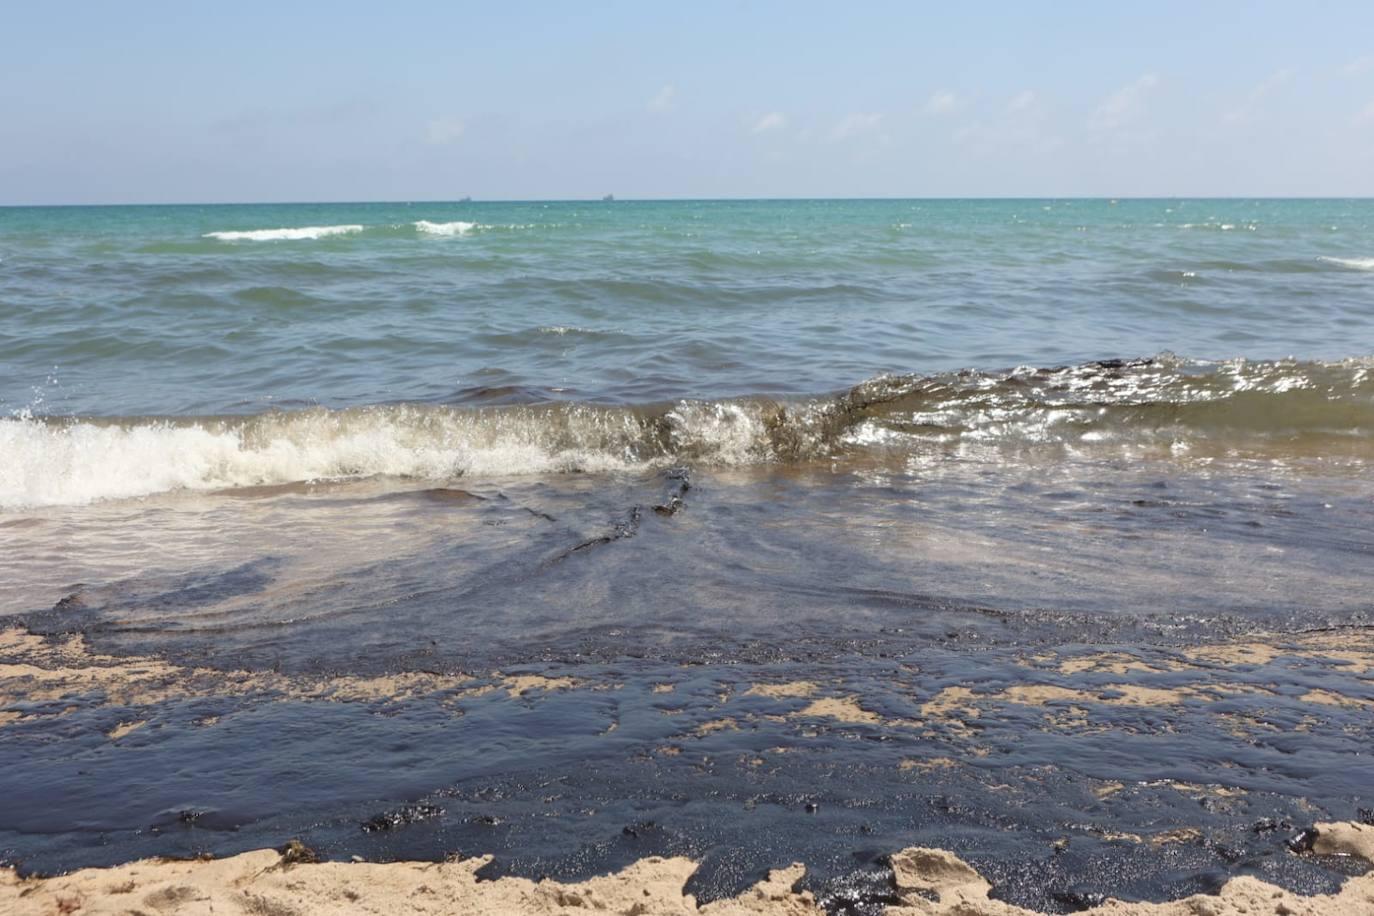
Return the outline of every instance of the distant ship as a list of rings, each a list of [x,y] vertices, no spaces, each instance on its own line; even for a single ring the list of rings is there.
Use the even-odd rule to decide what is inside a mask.
[[[603,196],[602,200],[607,202],[616,200],[613,194],[607,194]]]
[[[457,201],[460,203],[468,203],[472,202],[472,196],[463,196]]]

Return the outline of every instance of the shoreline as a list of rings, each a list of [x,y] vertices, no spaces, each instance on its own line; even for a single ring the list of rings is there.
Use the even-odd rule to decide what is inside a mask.
[[[0,733],[10,739],[0,788],[29,802],[14,811],[0,840],[10,893],[45,894],[53,913],[57,894],[96,899],[137,871],[148,895],[178,884],[194,864],[174,857],[218,856],[212,864],[255,860],[259,872],[277,863],[269,845],[296,835],[349,876],[368,870],[339,860],[395,863],[376,867],[404,882],[449,855],[476,864],[451,897],[475,907],[416,912],[480,912],[498,885],[545,913],[552,893],[601,881],[620,892],[648,881],[717,905],[739,900],[768,869],[797,860],[802,891],[765,894],[768,912],[882,912],[894,848],[946,849],[970,864],[954,870],[983,889],[968,909],[907,911],[1016,914],[1089,906],[1113,893],[1135,899],[1177,900],[1231,877],[1300,913],[1297,902],[1360,892],[1348,859],[1292,854],[1291,843],[1312,823],[1350,822],[1330,836],[1371,838],[1357,753],[1374,699],[1374,628],[1260,635],[1182,646],[1084,644],[956,651],[926,647],[918,657],[756,664],[553,664],[465,674],[416,671],[371,677],[185,667],[164,657],[104,655],[79,635],[45,638],[18,627],[0,631]],[[291,891],[270,877],[219,865],[203,874],[209,901],[265,879],[272,894]],[[270,913],[368,912],[326,897]],[[303,752],[256,750],[282,728],[291,728]],[[252,780],[266,767],[304,767],[275,777],[271,792]],[[413,788],[390,794],[397,766],[407,767]],[[1102,913],[1199,914],[1202,909],[1117,910]],[[544,739],[513,744],[513,735],[534,731]],[[855,897],[873,902],[866,910],[844,910]],[[537,894],[529,879],[556,878]],[[97,787],[125,786],[113,799]]]
[[[493,859],[491,855],[438,863],[314,863],[314,852],[294,841],[282,850],[257,850],[222,859],[144,860],[109,868],[86,869],[51,878],[19,878],[13,869],[0,870],[0,906],[15,916],[46,916],[53,913],[128,914],[143,905],[157,912],[309,916],[375,913],[420,913],[436,916],[488,913],[572,914],[591,910],[637,916],[652,914],[708,914],[712,916],[817,916],[824,913],[810,891],[794,889],[806,872],[801,863],[773,871],[741,895],[699,905],[685,887],[698,864],[684,857],[642,859],[613,874],[576,883],[506,877],[485,881],[476,873]],[[1356,916],[1374,911],[1374,871],[1348,879],[1336,894],[1303,897],[1249,876],[1232,877],[1216,894],[1200,894],[1161,903],[1108,900],[1081,912],[1106,916],[1252,916],[1271,913],[1286,916]],[[887,857],[892,873],[888,900],[873,900],[887,916],[1032,916],[1037,912],[990,898],[991,884],[954,853],[926,847],[910,847]],[[1358,857],[1374,865],[1374,826],[1350,822],[1316,824],[1311,844],[1313,854]]]

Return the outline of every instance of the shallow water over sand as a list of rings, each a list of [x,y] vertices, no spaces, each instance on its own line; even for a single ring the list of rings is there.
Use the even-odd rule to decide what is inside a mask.
[[[0,530],[7,543],[3,597],[35,630],[57,633],[80,629],[98,648],[303,670],[383,671],[425,659],[460,666],[573,655],[663,657],[701,651],[805,657],[832,642],[882,640],[910,646],[949,639],[1027,645],[1078,636],[1198,640],[1258,629],[1292,630],[1368,621],[1369,559],[1374,552],[1374,491],[1360,463],[1083,460],[1039,467],[956,460],[914,463],[903,455],[868,454],[857,460],[758,468],[459,480],[446,487],[382,480],[166,496],[142,501],[31,510]]]

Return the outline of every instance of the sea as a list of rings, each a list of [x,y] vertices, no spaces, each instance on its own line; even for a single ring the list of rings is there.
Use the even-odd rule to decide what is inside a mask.
[[[1374,557],[1374,201],[1330,199],[869,200],[454,202],[0,208],[0,615],[52,639],[77,634],[101,657],[157,657],[200,669],[346,677],[529,670],[604,679],[620,665],[780,671],[934,653],[951,658],[1067,644],[1174,646],[1259,633],[1306,633],[1370,624]],[[179,805],[237,812],[234,831],[290,808],[408,801],[489,770],[456,752],[446,770],[414,735],[397,752],[412,764],[356,768],[339,723],[265,761],[261,735],[215,750],[282,773],[329,756],[333,795],[284,799],[251,781],[187,780],[186,747],[119,766],[164,769],[97,815],[70,792],[94,764],[12,745],[11,773],[46,774],[44,817],[69,804],[61,829],[0,817],[0,848],[47,868],[119,859],[100,837],[141,836]],[[591,757],[524,744],[509,768],[532,755],[559,771]],[[564,874],[578,834],[525,870]],[[1101,758],[1098,774],[1145,765],[1145,755]],[[1327,793],[1349,801],[1366,766]],[[1299,793],[1305,774],[1266,791]],[[443,855],[422,842],[407,855]],[[224,842],[265,842],[265,831]]]

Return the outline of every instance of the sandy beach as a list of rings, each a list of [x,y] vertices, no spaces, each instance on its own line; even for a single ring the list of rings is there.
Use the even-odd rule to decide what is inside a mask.
[[[742,895],[701,905],[683,887],[697,866],[685,858],[642,860],[615,874],[575,884],[508,878],[481,882],[476,874],[488,859],[438,863],[311,863],[309,851],[300,846],[285,853],[262,849],[218,861],[142,861],[108,869],[90,869],[51,879],[20,879],[11,871],[0,872],[0,905],[15,916],[82,914],[117,916],[146,911],[186,914],[243,914],[247,916],[343,916],[402,912],[435,916],[494,914],[571,914],[591,911],[633,916],[704,914],[715,916],[823,916],[812,894],[793,889],[805,870],[800,864],[774,871]],[[1336,894],[1302,897],[1249,877],[1229,881],[1216,893],[1160,903],[1107,902],[1081,912],[1109,916],[1362,916],[1374,911],[1374,874],[1351,878]],[[990,884],[958,857],[942,850],[912,847],[891,855],[893,902],[881,911],[890,916],[1032,916],[1032,911],[989,899]],[[1316,825],[1314,853],[1358,857],[1374,865],[1374,826],[1347,823]]]

